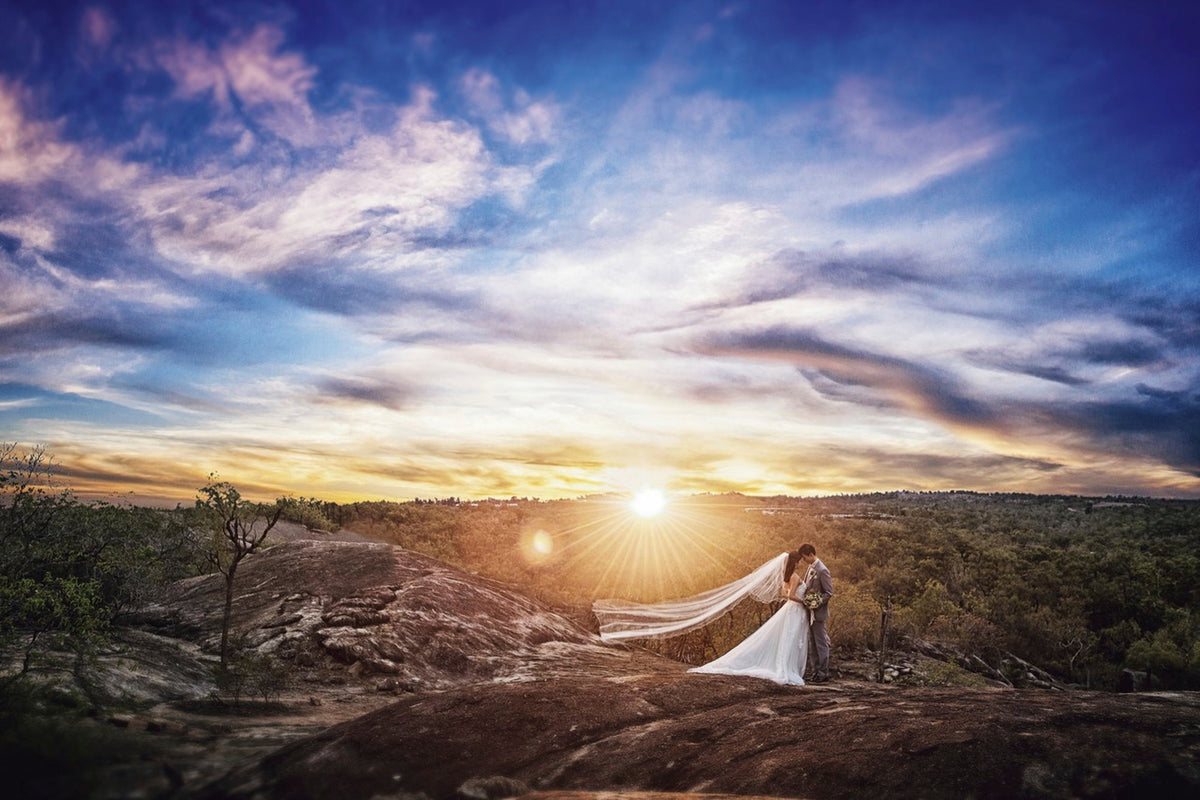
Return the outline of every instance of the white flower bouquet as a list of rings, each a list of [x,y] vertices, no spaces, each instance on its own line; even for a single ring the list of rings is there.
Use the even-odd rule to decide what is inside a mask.
[[[816,609],[823,603],[823,598],[820,592],[816,590],[812,590],[805,593],[803,597],[803,604],[812,611]]]

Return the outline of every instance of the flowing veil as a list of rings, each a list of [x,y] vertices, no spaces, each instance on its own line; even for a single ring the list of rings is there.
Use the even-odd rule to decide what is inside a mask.
[[[748,596],[762,603],[769,603],[779,599],[788,554],[785,552],[765,563],[746,576],[725,585],[690,597],[650,604],[644,604],[618,600],[598,600],[593,605],[593,611],[600,623],[600,636],[605,641],[646,638],[663,638],[679,635],[703,626],[718,618]]]

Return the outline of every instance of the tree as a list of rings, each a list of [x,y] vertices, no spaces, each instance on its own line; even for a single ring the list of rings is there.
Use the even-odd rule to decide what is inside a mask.
[[[44,490],[51,484],[52,460],[41,446],[23,451],[14,443],[0,443],[0,624],[0,647],[16,646],[19,659],[15,673],[0,669],[0,690],[11,687],[31,670],[35,653],[49,637],[64,635],[67,643],[82,651],[107,626],[108,616],[101,600],[100,580],[89,570],[91,564],[64,519],[74,503],[68,494],[52,495]]]
[[[213,566],[224,576],[226,586],[220,652],[221,668],[227,667],[230,653],[229,638],[236,570],[241,562],[259,549],[285,509],[285,504],[281,498],[272,505],[254,503],[243,499],[239,491],[229,481],[216,481],[216,475],[211,473],[209,483],[200,489],[196,507],[212,533],[208,555]]]

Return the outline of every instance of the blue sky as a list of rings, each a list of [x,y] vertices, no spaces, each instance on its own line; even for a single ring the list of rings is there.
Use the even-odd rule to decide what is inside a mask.
[[[186,501],[214,470],[252,493],[351,499],[510,495],[556,497],[657,486],[673,491],[814,494],[907,488],[1200,497],[1200,6],[1178,3],[613,2],[585,3],[4,3],[0,48],[0,440],[48,447],[77,492]]]

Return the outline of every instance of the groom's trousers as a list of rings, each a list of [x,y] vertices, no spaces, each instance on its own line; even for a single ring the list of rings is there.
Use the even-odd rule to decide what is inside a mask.
[[[816,678],[823,679],[828,678],[829,674],[830,640],[826,627],[826,620],[812,620],[810,624],[810,638],[808,656],[808,662],[813,668],[813,673]]]

